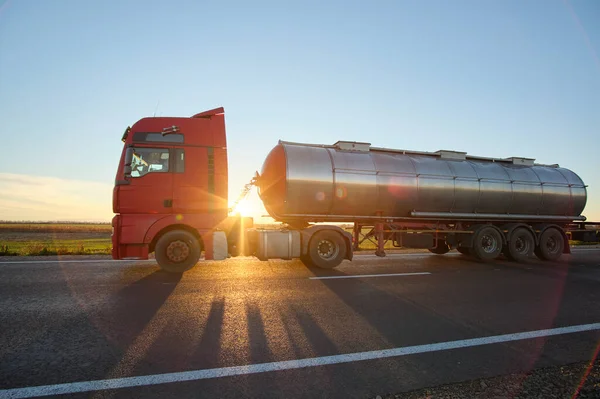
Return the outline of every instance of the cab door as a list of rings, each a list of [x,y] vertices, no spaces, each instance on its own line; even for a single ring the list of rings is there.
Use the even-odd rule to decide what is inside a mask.
[[[174,175],[173,195],[174,197],[174,212],[177,214],[204,214],[209,213],[209,194],[211,190],[210,183],[210,170],[213,166],[209,165],[209,161],[206,147],[192,146],[184,148],[175,148],[174,150],[178,173]]]
[[[210,215],[211,219],[220,220],[227,216],[227,180],[226,149],[203,146],[190,146],[182,149],[174,148],[175,169],[173,185],[174,213],[179,214],[201,214]]]
[[[121,197],[120,208],[120,213],[131,214],[139,213],[146,214],[171,214],[173,209],[173,178],[171,156],[171,151],[167,148],[134,146],[129,149],[132,153],[131,166],[131,176],[128,180],[128,184],[120,186],[120,193]]]

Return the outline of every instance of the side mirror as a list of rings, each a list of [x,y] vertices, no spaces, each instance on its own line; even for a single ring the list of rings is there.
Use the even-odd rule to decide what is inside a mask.
[[[124,177],[127,178],[131,178],[132,170],[132,169],[131,165],[125,165],[124,168]]]

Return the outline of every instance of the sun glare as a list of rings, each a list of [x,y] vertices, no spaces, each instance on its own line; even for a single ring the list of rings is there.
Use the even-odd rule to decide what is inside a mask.
[[[257,193],[253,191],[245,198],[240,201],[234,209],[232,209],[231,214],[235,215],[239,214],[240,216],[247,217],[259,218],[267,213],[265,208]],[[232,206],[233,204],[229,205]]]
[[[240,201],[235,208],[234,208],[232,213],[236,214],[240,214],[242,216],[251,216],[251,208],[248,199],[243,199],[245,200]]]

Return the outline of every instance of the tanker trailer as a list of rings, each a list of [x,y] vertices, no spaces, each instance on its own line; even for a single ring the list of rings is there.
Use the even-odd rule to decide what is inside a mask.
[[[362,239],[376,238],[378,248],[376,254],[384,257],[383,244],[391,240],[395,246],[424,248],[441,255],[454,248],[463,253],[484,260],[494,259],[502,253],[514,260],[523,260],[535,253],[542,260],[555,260],[563,253],[570,253],[565,228],[575,222],[586,221],[581,215],[586,203],[586,186],[574,172],[556,165],[534,164],[534,159],[521,157],[499,158],[478,157],[455,151],[422,152],[371,147],[370,143],[339,141],[333,145],[314,145],[280,141],[267,156],[257,180],[259,194],[267,211],[273,218],[301,231],[311,222],[354,222],[353,249],[357,249]],[[366,227],[372,228],[366,235],[361,231]]]

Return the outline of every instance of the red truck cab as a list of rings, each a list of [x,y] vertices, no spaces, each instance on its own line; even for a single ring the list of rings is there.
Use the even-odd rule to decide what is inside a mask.
[[[217,226],[228,217],[228,180],[226,134],[223,108],[218,108],[187,117],[151,117],[141,119],[125,131],[122,140],[124,144],[113,190],[113,217],[112,255],[114,259],[148,259],[148,254],[160,247],[161,251],[156,252],[157,260],[168,265],[175,271],[187,270],[195,264],[204,249],[206,259],[211,259],[213,252],[212,234]]]

